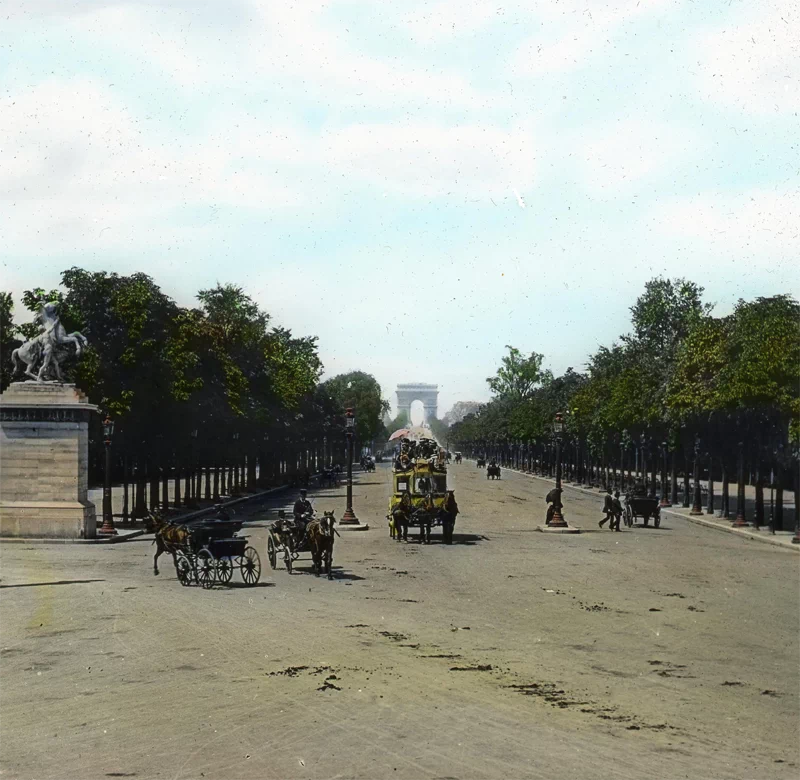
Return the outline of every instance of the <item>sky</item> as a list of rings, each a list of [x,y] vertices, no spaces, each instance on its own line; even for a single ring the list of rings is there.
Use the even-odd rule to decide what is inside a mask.
[[[440,417],[458,400],[489,400],[485,378],[494,374],[507,345],[542,353],[553,372],[583,368],[590,354],[629,330],[630,307],[653,276],[687,277],[703,286],[718,315],[727,314],[740,298],[800,292],[800,7],[788,0],[493,0],[328,0],[128,0],[1,0],[0,7],[0,268],[2,288],[18,296],[30,287],[55,287],[64,268],[147,273],[181,305],[194,305],[196,291],[227,281],[239,285],[281,324],[299,335],[317,335],[327,377],[356,368],[374,374],[393,406],[398,382],[438,383]]]

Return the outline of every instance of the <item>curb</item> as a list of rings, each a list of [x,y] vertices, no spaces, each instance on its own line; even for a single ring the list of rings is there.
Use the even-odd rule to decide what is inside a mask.
[[[800,553],[800,544],[796,545],[770,536],[762,536],[756,532],[744,531],[724,526],[705,519],[699,516],[690,516],[665,508],[660,511],[702,526],[733,534],[743,538],[790,550],[796,553]],[[519,471],[515,469],[506,467],[508,471],[528,477],[554,484],[556,480]],[[588,494],[601,495],[593,490],[562,482],[562,488],[567,488]]]

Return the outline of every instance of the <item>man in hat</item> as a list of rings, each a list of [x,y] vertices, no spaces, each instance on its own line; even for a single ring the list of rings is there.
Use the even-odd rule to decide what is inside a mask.
[[[295,524],[297,531],[298,540],[302,540],[305,534],[306,527],[313,515],[313,508],[311,504],[307,499],[307,490],[301,487],[299,499],[294,504],[293,512]]]
[[[603,510],[605,517],[599,523],[600,528],[613,517],[613,511],[612,506],[613,502],[611,489],[606,487],[606,494],[604,498],[604,505]],[[613,531],[613,520],[609,528]]]
[[[612,517],[610,525],[610,529],[616,531],[620,531],[620,524],[623,508],[619,498],[620,494],[619,490],[615,490],[613,499],[612,500]]]

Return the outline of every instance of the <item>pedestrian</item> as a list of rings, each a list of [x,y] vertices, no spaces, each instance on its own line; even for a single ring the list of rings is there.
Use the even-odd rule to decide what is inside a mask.
[[[611,530],[620,531],[620,524],[623,508],[619,498],[620,494],[619,490],[615,490],[612,502],[612,515],[613,515],[610,526]]]
[[[604,519],[599,522],[599,527],[602,528],[606,522],[608,522],[612,517],[613,513],[612,506],[613,501],[610,487],[606,489],[606,494],[604,498],[604,504],[603,511],[605,516]],[[609,528],[613,531],[613,521]]]

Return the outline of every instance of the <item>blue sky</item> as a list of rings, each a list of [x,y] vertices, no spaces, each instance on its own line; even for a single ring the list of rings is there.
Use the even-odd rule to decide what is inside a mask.
[[[506,344],[544,353],[551,369],[581,368],[590,353],[628,329],[628,308],[653,275],[687,276],[704,286],[718,313],[727,313],[738,298],[798,291],[800,243],[800,10],[787,1],[593,0],[330,2],[28,0],[4,0],[0,48],[0,252],[4,290],[56,285],[60,271],[70,266],[150,274],[181,304],[191,304],[196,290],[221,282],[239,283],[280,323],[303,335],[316,334],[328,375],[356,368],[374,373],[392,404],[397,382],[439,382],[441,416],[456,400],[482,400]]]

